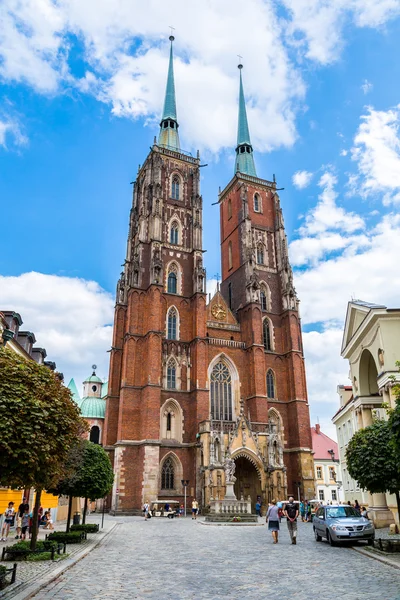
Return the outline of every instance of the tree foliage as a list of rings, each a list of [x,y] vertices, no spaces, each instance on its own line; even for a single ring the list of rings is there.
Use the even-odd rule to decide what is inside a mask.
[[[369,426],[356,432],[351,439],[346,450],[347,468],[351,477],[357,481],[360,487],[366,489],[372,494],[389,492],[396,493],[400,487],[400,467],[394,447],[390,425],[387,421],[377,420]]]
[[[56,484],[63,472],[66,459],[71,448],[77,439],[88,426],[80,416],[79,408],[72,399],[70,391],[64,386],[56,375],[46,367],[32,361],[28,361],[6,348],[0,347],[0,485],[17,487],[33,487],[46,490]]]

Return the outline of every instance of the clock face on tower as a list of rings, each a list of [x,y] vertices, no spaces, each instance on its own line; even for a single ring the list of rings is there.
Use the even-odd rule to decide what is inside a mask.
[[[225,319],[226,315],[226,311],[223,305],[221,304],[215,304],[212,308],[211,312],[214,318],[218,319],[216,320],[221,320]]]

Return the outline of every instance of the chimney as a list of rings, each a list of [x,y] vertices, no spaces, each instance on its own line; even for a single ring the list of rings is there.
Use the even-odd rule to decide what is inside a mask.
[[[320,425],[319,423],[315,425],[315,429],[317,434],[320,434]]]

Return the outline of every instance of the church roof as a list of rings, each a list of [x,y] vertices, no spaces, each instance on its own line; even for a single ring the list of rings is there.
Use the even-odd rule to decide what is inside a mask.
[[[242,65],[239,65],[240,76],[239,93],[238,133],[237,134],[237,146],[236,150],[237,154],[236,161],[235,170],[255,177],[257,176],[255,166],[249,131],[245,99],[244,94],[242,78]]]
[[[82,399],[79,406],[82,416],[86,418],[98,418],[103,419],[105,418],[106,400],[103,398],[94,397],[90,396]]]
[[[78,403],[79,404],[81,400],[77,387],[73,378],[72,377],[67,387],[71,391],[74,401]]]
[[[85,380],[84,383],[103,383],[101,379],[93,371],[92,375]]]
[[[173,61],[173,45],[174,37],[171,35],[169,39],[171,40],[169,64],[166,89],[163,112],[160,126],[160,130],[158,142],[160,146],[166,147],[173,150],[180,150],[180,146],[178,130],[176,103]]]

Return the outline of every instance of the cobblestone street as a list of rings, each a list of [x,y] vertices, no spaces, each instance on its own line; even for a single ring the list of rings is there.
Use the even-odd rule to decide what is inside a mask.
[[[400,600],[400,571],[364,556],[347,547],[330,547],[326,542],[318,543],[314,541],[311,524],[299,523],[299,540],[297,546],[290,545],[286,524],[282,521],[279,545],[273,545],[266,527],[246,527],[206,526],[189,518],[177,520],[152,518],[148,523],[138,517],[118,518],[118,525],[99,547],[35,596],[35,600],[143,599],[158,600],[224,599],[237,600],[260,598],[271,600],[284,600],[288,598],[298,600],[331,600],[338,598],[349,600],[390,600]]]

